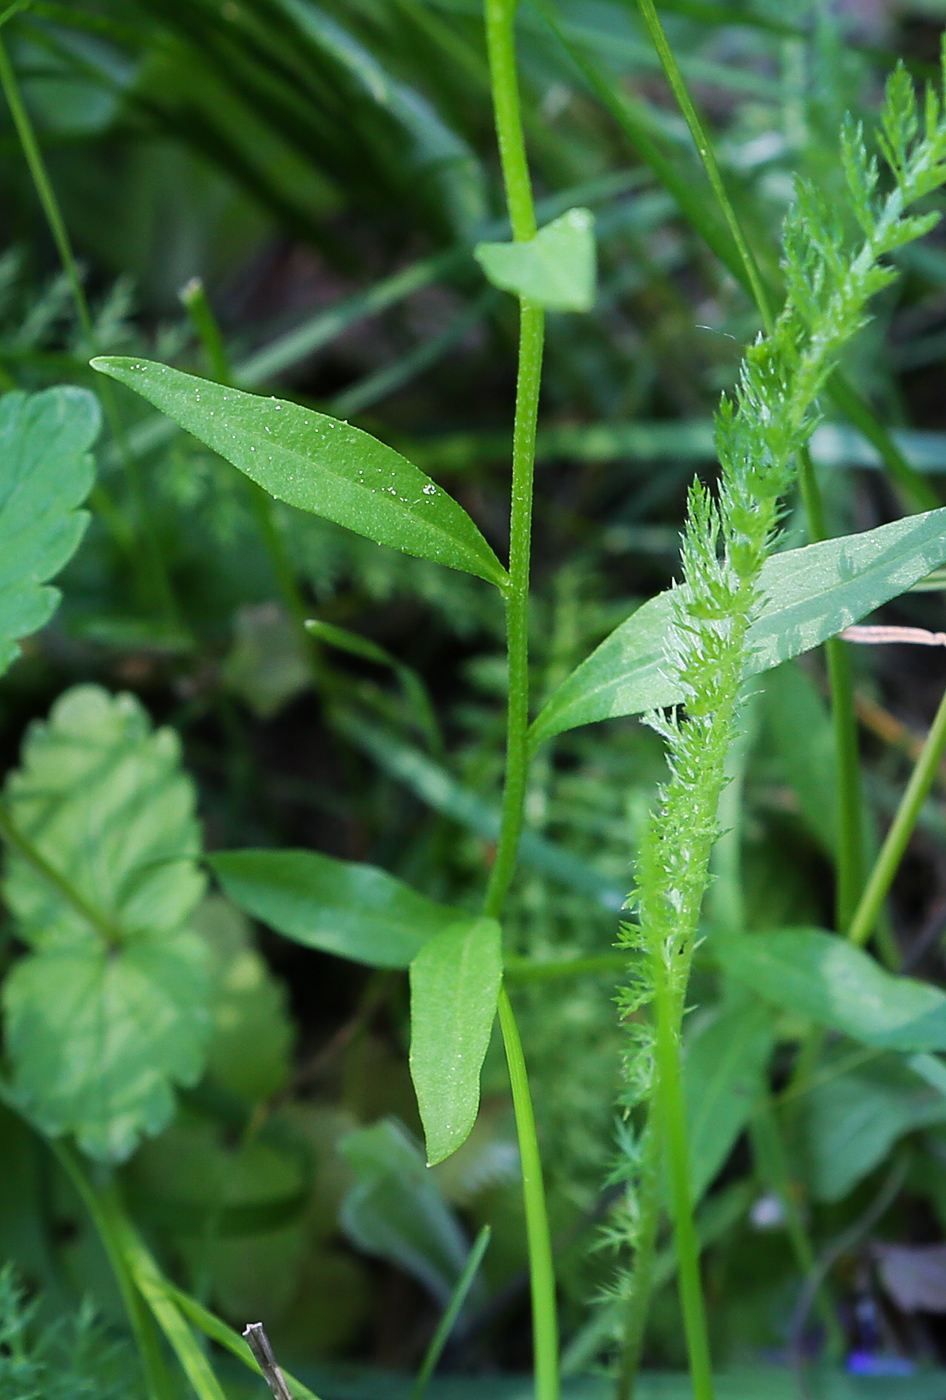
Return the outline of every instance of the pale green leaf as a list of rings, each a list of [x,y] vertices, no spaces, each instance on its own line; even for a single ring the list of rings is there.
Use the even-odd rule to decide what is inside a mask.
[[[465,1141],[474,1124],[479,1107],[481,1067],[489,1044],[502,977],[501,930],[496,920],[483,918],[451,925],[429,939],[410,965],[411,1005],[410,1067],[425,1133],[428,1163],[432,1165],[449,1156]]]
[[[339,860],[316,852],[295,850],[248,850],[216,853],[207,860],[228,897],[245,912],[298,943],[376,967],[406,968],[426,941],[445,928],[466,918],[461,911],[434,902],[377,867]]]
[[[747,1122],[763,1088],[763,1077],[775,1035],[771,1009],[758,1001],[745,999],[719,1009],[710,1019],[697,1026],[686,1042],[684,1069],[692,1195],[696,1204],[715,1178]]]
[[[75,387],[55,387],[32,395],[14,391],[0,398],[0,673],[4,672],[18,653],[17,640],[41,628],[58,605],[59,593],[47,583],[73,555],[83,535],[89,517],[77,508],[86,498],[94,480],[94,464],[89,450],[99,432],[100,416],[96,398],[86,391]]]
[[[542,228],[532,239],[513,242],[480,243],[474,251],[487,279],[496,287],[549,310],[588,312],[594,306],[596,286],[596,256],[593,215],[589,209],[573,208]]]
[[[771,556],[762,568],[761,583],[765,603],[750,630],[747,675],[759,673],[814,647],[909,588],[946,559],[946,508],[905,518],[860,534],[833,539]],[[665,646],[673,615],[672,593],[668,591],[648,601],[614,632],[563,682],[538,716],[531,731],[535,743],[566,730],[600,720],[652,710],[682,702],[684,695],[668,664]]]
[[[142,1133],[154,1134],[166,1126],[174,1111],[174,1084],[192,1084],[202,1072],[210,1022],[210,986],[205,942],[186,925],[205,887],[196,863],[200,845],[192,785],[180,768],[179,742],[171,729],[153,730],[139,702],[129,695],[112,696],[97,686],[78,686],[59,699],[47,721],[30,727],[19,767],[7,781],[5,799],[12,825],[26,845],[7,855],[3,893],[22,939],[34,950],[15,964],[3,987],[6,1042],[13,1063],[15,1089],[25,1108],[52,1134],[74,1132],[86,1152],[103,1159],[121,1160],[133,1150]]]
[[[435,1175],[427,1168],[420,1148],[397,1120],[387,1119],[347,1135],[338,1142],[338,1149],[355,1175],[355,1184],[344,1200],[339,1221],[348,1238],[360,1249],[391,1262],[420,1281],[441,1303],[447,1304],[463,1272],[470,1248],[455,1216],[440,1191]],[[478,1281],[473,1292],[482,1296]]]
[[[706,947],[729,976],[775,1005],[841,1032],[868,1045],[900,1051],[946,1051],[946,994],[928,983],[888,973],[865,952],[842,938],[816,929],[794,929],[750,935],[712,934]]]
[[[208,381],[153,362],[119,357],[94,359],[92,366],[136,391],[278,499],[342,525],[378,543],[473,574],[503,587],[509,577],[473,521],[453,498],[399,453],[357,428],[291,402],[257,396]]]

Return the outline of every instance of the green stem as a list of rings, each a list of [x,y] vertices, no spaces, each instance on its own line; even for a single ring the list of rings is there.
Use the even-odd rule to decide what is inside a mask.
[[[4,44],[0,38],[0,84],[7,102],[28,168],[61,262],[72,291],[77,316],[90,353],[95,354],[97,350],[95,330],[75,256],[35,133]],[[158,544],[149,523],[150,519],[138,466],[127,447],[111,384],[107,382],[99,386],[106,415],[122,459],[144,547],[143,552],[135,549],[132,541],[132,557],[146,569],[148,589],[171,623],[178,626],[177,609]],[[102,485],[98,482],[92,498],[100,517],[118,542],[127,548],[127,533],[120,524],[119,512]]]
[[[713,1400],[714,1391],[706,1314],[700,1274],[700,1249],[693,1216],[687,1127],[680,1062],[679,997],[670,986],[661,948],[655,957],[657,1027],[655,1044],[656,1096],[667,1149],[680,1292],[694,1400]]]
[[[674,95],[696,145],[699,156],[739,254],[751,292],[767,334],[771,334],[774,328],[774,319],[757,262],[745,237],[726,190],[712,146],[686,85],[652,0],[638,0],[638,5]]]
[[[522,831],[529,764],[529,679],[528,642],[531,529],[535,443],[544,338],[544,310],[521,300],[511,491],[509,578],[505,596],[509,685],[506,765],[500,833],[483,907],[488,915],[499,918],[513,876]],[[532,1305],[536,1400],[558,1400],[560,1386],[558,1333],[553,1262],[538,1139],[522,1046],[508,993],[501,989],[498,1009],[511,1085],[522,1168]],[[536,220],[520,110],[514,28],[517,0],[485,0],[485,22],[494,114],[508,210],[514,240],[527,241],[536,234]]]
[[[654,1283],[656,1259],[656,1245],[661,1213],[661,1171],[663,1147],[659,1116],[651,1113],[648,1117],[637,1189],[639,1207],[630,1295],[625,1316],[624,1334],[615,1400],[633,1400]]]
[[[485,912],[495,918],[501,912],[514,872],[522,830],[529,763],[529,671],[528,648],[529,592],[532,503],[536,424],[541,373],[544,330],[544,311],[523,303],[521,307],[519,361],[513,447],[509,574],[510,579],[506,594],[506,614],[509,682],[506,771],[500,834],[485,901]]]
[[[71,908],[91,925],[102,937],[109,947],[116,948],[122,943],[121,931],[85,900],[78,890],[57,871],[18,828],[5,804],[0,800],[0,838],[41,876]]]
[[[535,1400],[558,1400],[560,1390],[559,1373],[559,1349],[553,1260],[538,1142],[527,1072],[517,1025],[507,991],[502,987],[499,998],[498,1011],[511,1085],[521,1161],[531,1281],[535,1366]]]
[[[489,1225],[484,1225],[481,1229],[467,1259],[466,1263],[449,1302],[433,1335],[407,1400],[422,1400],[448,1340],[472,1286],[490,1240],[491,1230]]]
[[[173,1400],[176,1391],[171,1385],[154,1322],[134,1282],[114,1220],[91,1183],[76,1153],[67,1145],[54,1139],[47,1139],[48,1145],[80,1196],[98,1233],[112,1269],[129,1319],[144,1369],[149,1400]]]
[[[835,637],[825,642],[838,781],[838,825],[836,923],[839,931],[847,928],[861,892],[863,881],[863,851],[862,794],[859,759],[857,720],[850,660],[844,644]],[[818,542],[828,538],[823,504],[809,451],[805,449],[799,456],[799,483],[810,541]]]
[[[946,746],[946,693],[945,691],[893,821],[888,831],[865,888],[848,927],[848,936],[854,944],[863,945],[870,937],[926,798],[932,785]]]

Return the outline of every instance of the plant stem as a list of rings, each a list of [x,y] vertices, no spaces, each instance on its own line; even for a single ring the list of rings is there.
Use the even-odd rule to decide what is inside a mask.
[[[946,693],[945,691],[893,821],[888,831],[865,888],[848,927],[848,936],[856,945],[863,945],[870,937],[925,800],[930,790],[946,746]]]
[[[667,1150],[673,1211],[674,1237],[678,1263],[679,1284],[694,1400],[713,1400],[714,1391],[706,1315],[700,1273],[700,1249],[693,1216],[687,1129],[680,1062],[680,995],[670,985],[661,950],[654,959],[656,983],[656,1030],[655,1057],[657,1076],[656,1096]]]
[[[4,44],[0,38],[0,82],[32,180],[72,293],[78,320],[90,354],[97,351],[95,330],[75,256],[38,141]],[[140,471],[127,446],[111,383],[106,382],[99,386],[106,415],[121,456],[133,502],[144,549],[136,551],[133,538],[130,542],[120,520],[120,513],[100,482],[94,487],[92,498],[100,516],[118,542],[131,551],[132,559],[144,567],[148,590],[173,625],[179,625],[178,613],[158,543],[152,531]]]
[[[171,1400],[175,1393],[170,1381],[154,1322],[136,1286],[114,1221],[89,1179],[84,1167],[71,1147],[54,1139],[46,1139],[48,1145],[80,1196],[98,1233],[112,1269],[129,1318],[144,1370],[149,1400]]]
[[[640,1204],[636,1235],[630,1298],[627,1305],[616,1395],[616,1400],[632,1400],[639,1368],[654,1282],[657,1236],[661,1213],[661,1197],[663,1146],[659,1116],[651,1112],[648,1117],[637,1189]]]
[[[508,994],[503,987],[499,996],[498,1011],[511,1085],[521,1160],[528,1243],[534,1341],[536,1400],[559,1400],[559,1350],[553,1261],[539,1149],[527,1072],[518,1030]]]
[[[536,431],[544,336],[544,310],[521,300],[511,491],[509,578],[505,596],[509,685],[506,762],[501,824],[497,849],[485,896],[484,912],[499,918],[513,876],[522,829],[529,762],[528,724],[529,714],[528,632],[532,502]],[[522,1169],[532,1306],[536,1400],[558,1400],[560,1386],[558,1333],[553,1262],[536,1125],[521,1041],[507,991],[501,988],[498,1009],[512,1092]],[[514,28],[517,0],[485,0],[485,19],[493,106],[508,210],[514,241],[528,241],[536,234],[536,220],[520,110]]]
[[[838,779],[838,825],[836,923],[839,932],[848,927],[861,892],[863,881],[863,845],[862,796],[859,760],[857,720],[850,660],[844,643],[832,637],[825,644]],[[807,449],[800,454],[799,481],[810,541],[818,542],[827,538],[823,505],[810,454]]]

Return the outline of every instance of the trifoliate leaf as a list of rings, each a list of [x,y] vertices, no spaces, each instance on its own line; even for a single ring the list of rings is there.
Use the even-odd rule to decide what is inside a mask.
[[[532,239],[513,242],[481,243],[475,248],[475,255],[488,279],[493,285],[549,310],[588,311],[594,306],[596,285],[596,256],[593,213],[586,209],[575,207],[541,229]]]
[[[73,1132],[90,1156],[118,1161],[130,1154],[142,1133],[154,1134],[167,1125],[174,1111],[173,1085],[193,1083],[202,1071],[210,1022],[210,984],[206,944],[187,924],[205,884],[195,862],[200,846],[192,785],[179,766],[179,741],[170,729],[154,731],[140,703],[129,695],[112,696],[97,686],[78,686],[59,699],[48,721],[32,725],[23,747],[22,766],[6,782],[4,820],[12,829],[15,850],[7,856],[3,893],[22,939],[34,950],[15,965],[3,989],[7,1046],[14,1066],[14,1087],[24,1106],[49,1134]]]
[[[78,547],[89,517],[78,509],[92,486],[95,468],[89,451],[99,431],[100,415],[96,398],[86,391],[75,387],[56,387],[31,395],[16,391],[0,397],[0,675],[18,655],[17,640],[41,628],[56,609],[60,593],[46,584],[66,563]]]

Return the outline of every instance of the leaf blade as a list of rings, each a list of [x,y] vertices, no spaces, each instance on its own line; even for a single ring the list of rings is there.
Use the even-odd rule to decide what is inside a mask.
[[[464,917],[462,912],[434,902],[377,867],[338,860],[317,852],[294,850],[246,850],[215,853],[206,859],[231,902],[295,942],[375,967],[406,969],[427,940]]]
[[[65,564],[80,544],[89,517],[78,509],[90,491],[95,474],[90,450],[100,430],[100,414],[97,400],[86,390],[62,385],[32,395],[16,391],[0,397],[0,675],[18,655],[18,640],[42,627],[55,610],[60,594],[47,583]]]
[[[573,208],[543,227],[532,239],[513,242],[486,242],[477,245],[473,253],[492,285],[548,310],[586,312],[594,307],[596,284],[596,255],[594,235],[594,216],[589,209]]]
[[[766,597],[760,615],[750,630],[751,653],[746,675],[759,673],[817,645],[913,585],[946,557],[946,507],[920,515],[908,517],[860,534],[833,539],[771,556],[762,570],[762,587]],[[665,672],[664,640],[672,619],[672,591],[651,598],[601,644],[559,687],[532,725],[533,744],[580,725],[672,705],[684,700],[678,684]]]
[[[491,1035],[502,977],[501,932],[497,921],[484,918],[450,926],[428,941],[410,964],[411,1030],[410,1066],[425,1134],[428,1165],[436,1165],[463,1144],[472,1128],[479,1108],[481,1070]]]
[[[481,577],[503,589],[509,577],[471,518],[452,497],[397,452],[361,430],[288,401],[262,397],[219,385],[153,362],[120,357],[95,358],[93,367],[135,390],[279,500],[331,520],[381,544]]]

